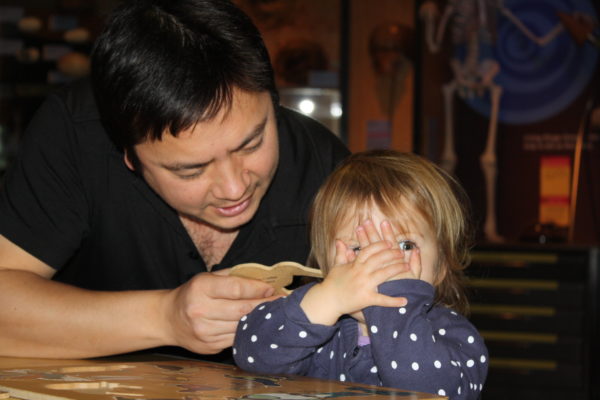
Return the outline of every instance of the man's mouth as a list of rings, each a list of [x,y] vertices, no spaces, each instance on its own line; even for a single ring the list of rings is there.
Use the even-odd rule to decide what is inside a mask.
[[[247,199],[241,202],[231,206],[227,207],[216,207],[217,211],[222,215],[228,217],[233,217],[238,215],[242,213],[247,209],[251,202],[252,197],[248,197]]]

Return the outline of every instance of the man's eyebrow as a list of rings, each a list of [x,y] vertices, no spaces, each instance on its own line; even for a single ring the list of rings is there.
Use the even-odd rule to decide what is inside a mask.
[[[209,161],[201,163],[184,163],[178,162],[170,164],[161,164],[166,169],[175,172],[186,170],[199,169],[204,167],[210,164],[213,160],[209,160]],[[267,122],[267,117],[265,117],[250,133],[242,142],[239,146],[232,150],[231,152],[236,152],[244,148],[244,147],[258,136],[263,133]]]

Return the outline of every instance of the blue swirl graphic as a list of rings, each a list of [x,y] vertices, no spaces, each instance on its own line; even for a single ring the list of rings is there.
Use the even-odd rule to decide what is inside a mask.
[[[529,124],[546,119],[562,111],[574,101],[588,85],[595,72],[598,58],[598,49],[588,42],[581,46],[577,44],[565,29],[545,46],[541,46],[526,37],[511,20],[497,11],[496,42],[491,44],[482,44],[479,52],[493,57],[500,64],[500,71],[493,81],[503,88],[499,117],[500,122],[511,124]],[[561,11],[571,14],[579,12],[596,18],[596,11],[589,0],[505,0],[504,4],[536,37],[542,37],[560,22],[556,11]],[[466,98],[465,102],[478,113],[489,117],[491,109],[489,92],[483,96]],[[462,60],[465,56],[465,46],[457,46],[454,56]]]

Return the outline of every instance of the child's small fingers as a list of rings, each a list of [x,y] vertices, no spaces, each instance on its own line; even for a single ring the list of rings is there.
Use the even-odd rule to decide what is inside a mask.
[[[395,259],[402,260],[403,257],[399,249],[391,249],[391,244],[387,241],[380,241],[375,243],[370,244],[363,248],[361,246],[361,251],[357,254],[356,260],[361,263],[377,264],[386,263]]]
[[[395,275],[388,279],[388,281],[391,281],[405,279],[418,279],[413,273],[411,270],[407,270],[406,272],[403,272],[399,274]]]
[[[368,219],[364,221],[363,226],[367,235],[368,239],[370,243],[374,243],[382,240],[381,236],[375,225],[372,220]]]
[[[383,239],[388,241],[393,244],[391,245],[395,248],[398,244],[397,243],[396,236],[393,230],[392,224],[389,221],[385,220],[381,222],[381,230],[383,237]]]
[[[410,267],[405,262],[400,262],[387,265],[378,269],[371,274],[371,279],[378,284],[385,282],[399,275],[404,274],[410,271]]]
[[[404,297],[394,297],[381,294],[377,294],[374,299],[375,304],[373,304],[377,306],[388,307],[402,307],[408,305],[408,300]]]
[[[384,241],[378,242],[369,246],[365,250],[365,256],[368,256],[369,261],[373,263],[378,263],[382,265],[386,265],[390,263],[397,262],[407,262],[404,252],[397,247],[394,248],[388,240]]]
[[[334,261],[336,265],[349,263],[348,262],[348,250],[349,250],[345,244],[345,243],[340,240],[336,240],[335,243],[335,256]]]
[[[369,239],[364,226],[363,225],[359,225],[355,230],[357,238],[359,245],[362,249],[366,248],[370,243]]]
[[[356,255],[354,250],[349,248],[346,251],[346,257],[347,263],[355,262],[353,261],[356,259]]]

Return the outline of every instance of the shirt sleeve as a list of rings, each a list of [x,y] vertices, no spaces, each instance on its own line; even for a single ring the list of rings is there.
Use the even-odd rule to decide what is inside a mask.
[[[296,289],[288,296],[259,305],[250,313],[242,318],[239,322],[234,342],[233,353],[236,364],[242,369],[253,372],[276,374],[291,374],[315,376],[321,376],[314,370],[320,368],[316,364],[316,355],[322,351],[324,345],[331,340],[338,328],[334,326],[312,324],[307,318],[300,306],[301,301],[306,293],[314,284],[309,284]]]
[[[7,172],[3,186],[0,190],[0,233],[15,244],[57,270],[67,262],[78,248],[88,225],[88,209],[80,174],[80,164],[74,125],[69,116],[64,103],[55,95],[48,98],[35,115],[21,139],[18,156]]]
[[[452,399],[478,399],[487,375],[488,365],[488,352],[483,340],[475,328],[468,320],[451,309],[433,305],[434,289],[428,282],[412,279],[404,279],[384,283],[379,289],[381,293],[392,296],[402,296],[408,298],[408,305],[400,308],[378,307],[368,307],[364,312],[372,347],[372,352],[383,386],[394,387],[448,396]]]

